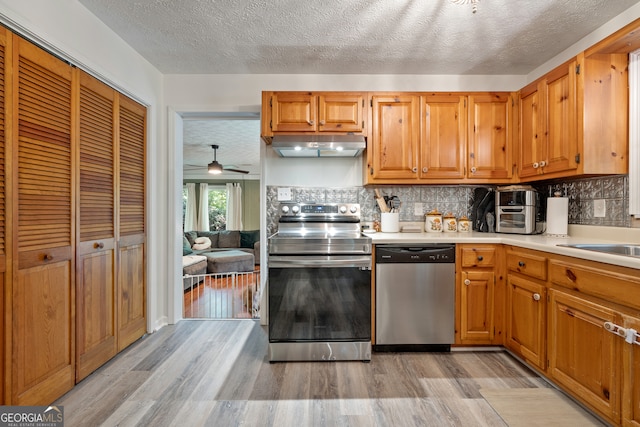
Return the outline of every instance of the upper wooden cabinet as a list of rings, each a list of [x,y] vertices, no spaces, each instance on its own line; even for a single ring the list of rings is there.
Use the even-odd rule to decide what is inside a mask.
[[[390,94],[374,93],[371,98],[372,127],[367,146],[367,167],[365,171],[365,184],[501,183],[511,182],[514,167],[512,143],[514,98],[508,93],[429,93],[404,93]]]
[[[343,133],[366,134],[366,93],[356,92],[263,92],[262,119],[262,136],[268,138],[275,134],[298,133]]]
[[[581,53],[574,59],[560,66],[521,90],[519,100],[520,127],[518,173],[520,180],[527,181],[591,174],[620,174],[628,172],[627,107],[627,59],[625,55],[605,54],[594,54],[588,57]]]

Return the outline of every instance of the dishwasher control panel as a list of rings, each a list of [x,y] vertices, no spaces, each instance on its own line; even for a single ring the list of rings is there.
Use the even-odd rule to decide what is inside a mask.
[[[433,244],[431,245],[419,245],[413,246],[405,245],[401,246],[393,245],[376,245],[376,263],[455,263],[455,244]]]

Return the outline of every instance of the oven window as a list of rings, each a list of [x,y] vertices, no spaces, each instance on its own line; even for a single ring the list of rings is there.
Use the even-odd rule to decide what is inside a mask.
[[[525,228],[526,225],[525,216],[524,214],[512,214],[500,213],[499,217],[500,219],[500,227],[519,228]]]
[[[356,340],[369,341],[371,337],[371,271],[355,267],[323,268],[269,268],[269,342],[306,341],[351,341]]]

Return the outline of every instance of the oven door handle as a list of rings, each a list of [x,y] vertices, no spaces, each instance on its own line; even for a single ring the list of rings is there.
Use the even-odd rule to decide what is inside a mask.
[[[326,256],[270,256],[268,259],[268,266],[271,268],[301,268],[310,267],[327,268],[354,267],[371,269],[372,261],[371,255],[361,256],[339,256],[330,255]]]

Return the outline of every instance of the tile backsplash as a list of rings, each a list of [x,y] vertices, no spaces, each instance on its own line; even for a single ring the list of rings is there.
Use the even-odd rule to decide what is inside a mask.
[[[465,215],[469,216],[473,202],[474,189],[479,185],[417,185],[408,186],[355,187],[339,188],[311,187],[290,187],[292,191],[292,201],[311,203],[359,203],[361,207],[361,218],[364,223],[380,219],[380,213],[374,198],[374,188],[378,188],[382,195],[396,195],[401,201],[400,222],[418,222],[424,220],[424,213],[436,208],[443,213],[452,212],[457,216]],[[622,227],[631,227],[631,218],[628,214],[628,175],[617,175],[602,177],[552,181],[533,185],[545,198],[558,191],[569,198],[569,224],[594,225]],[[277,192],[278,186],[267,186],[267,234],[271,235],[277,231],[277,222],[278,207]],[[606,207],[606,215],[603,219],[594,217],[593,200],[604,199]]]

